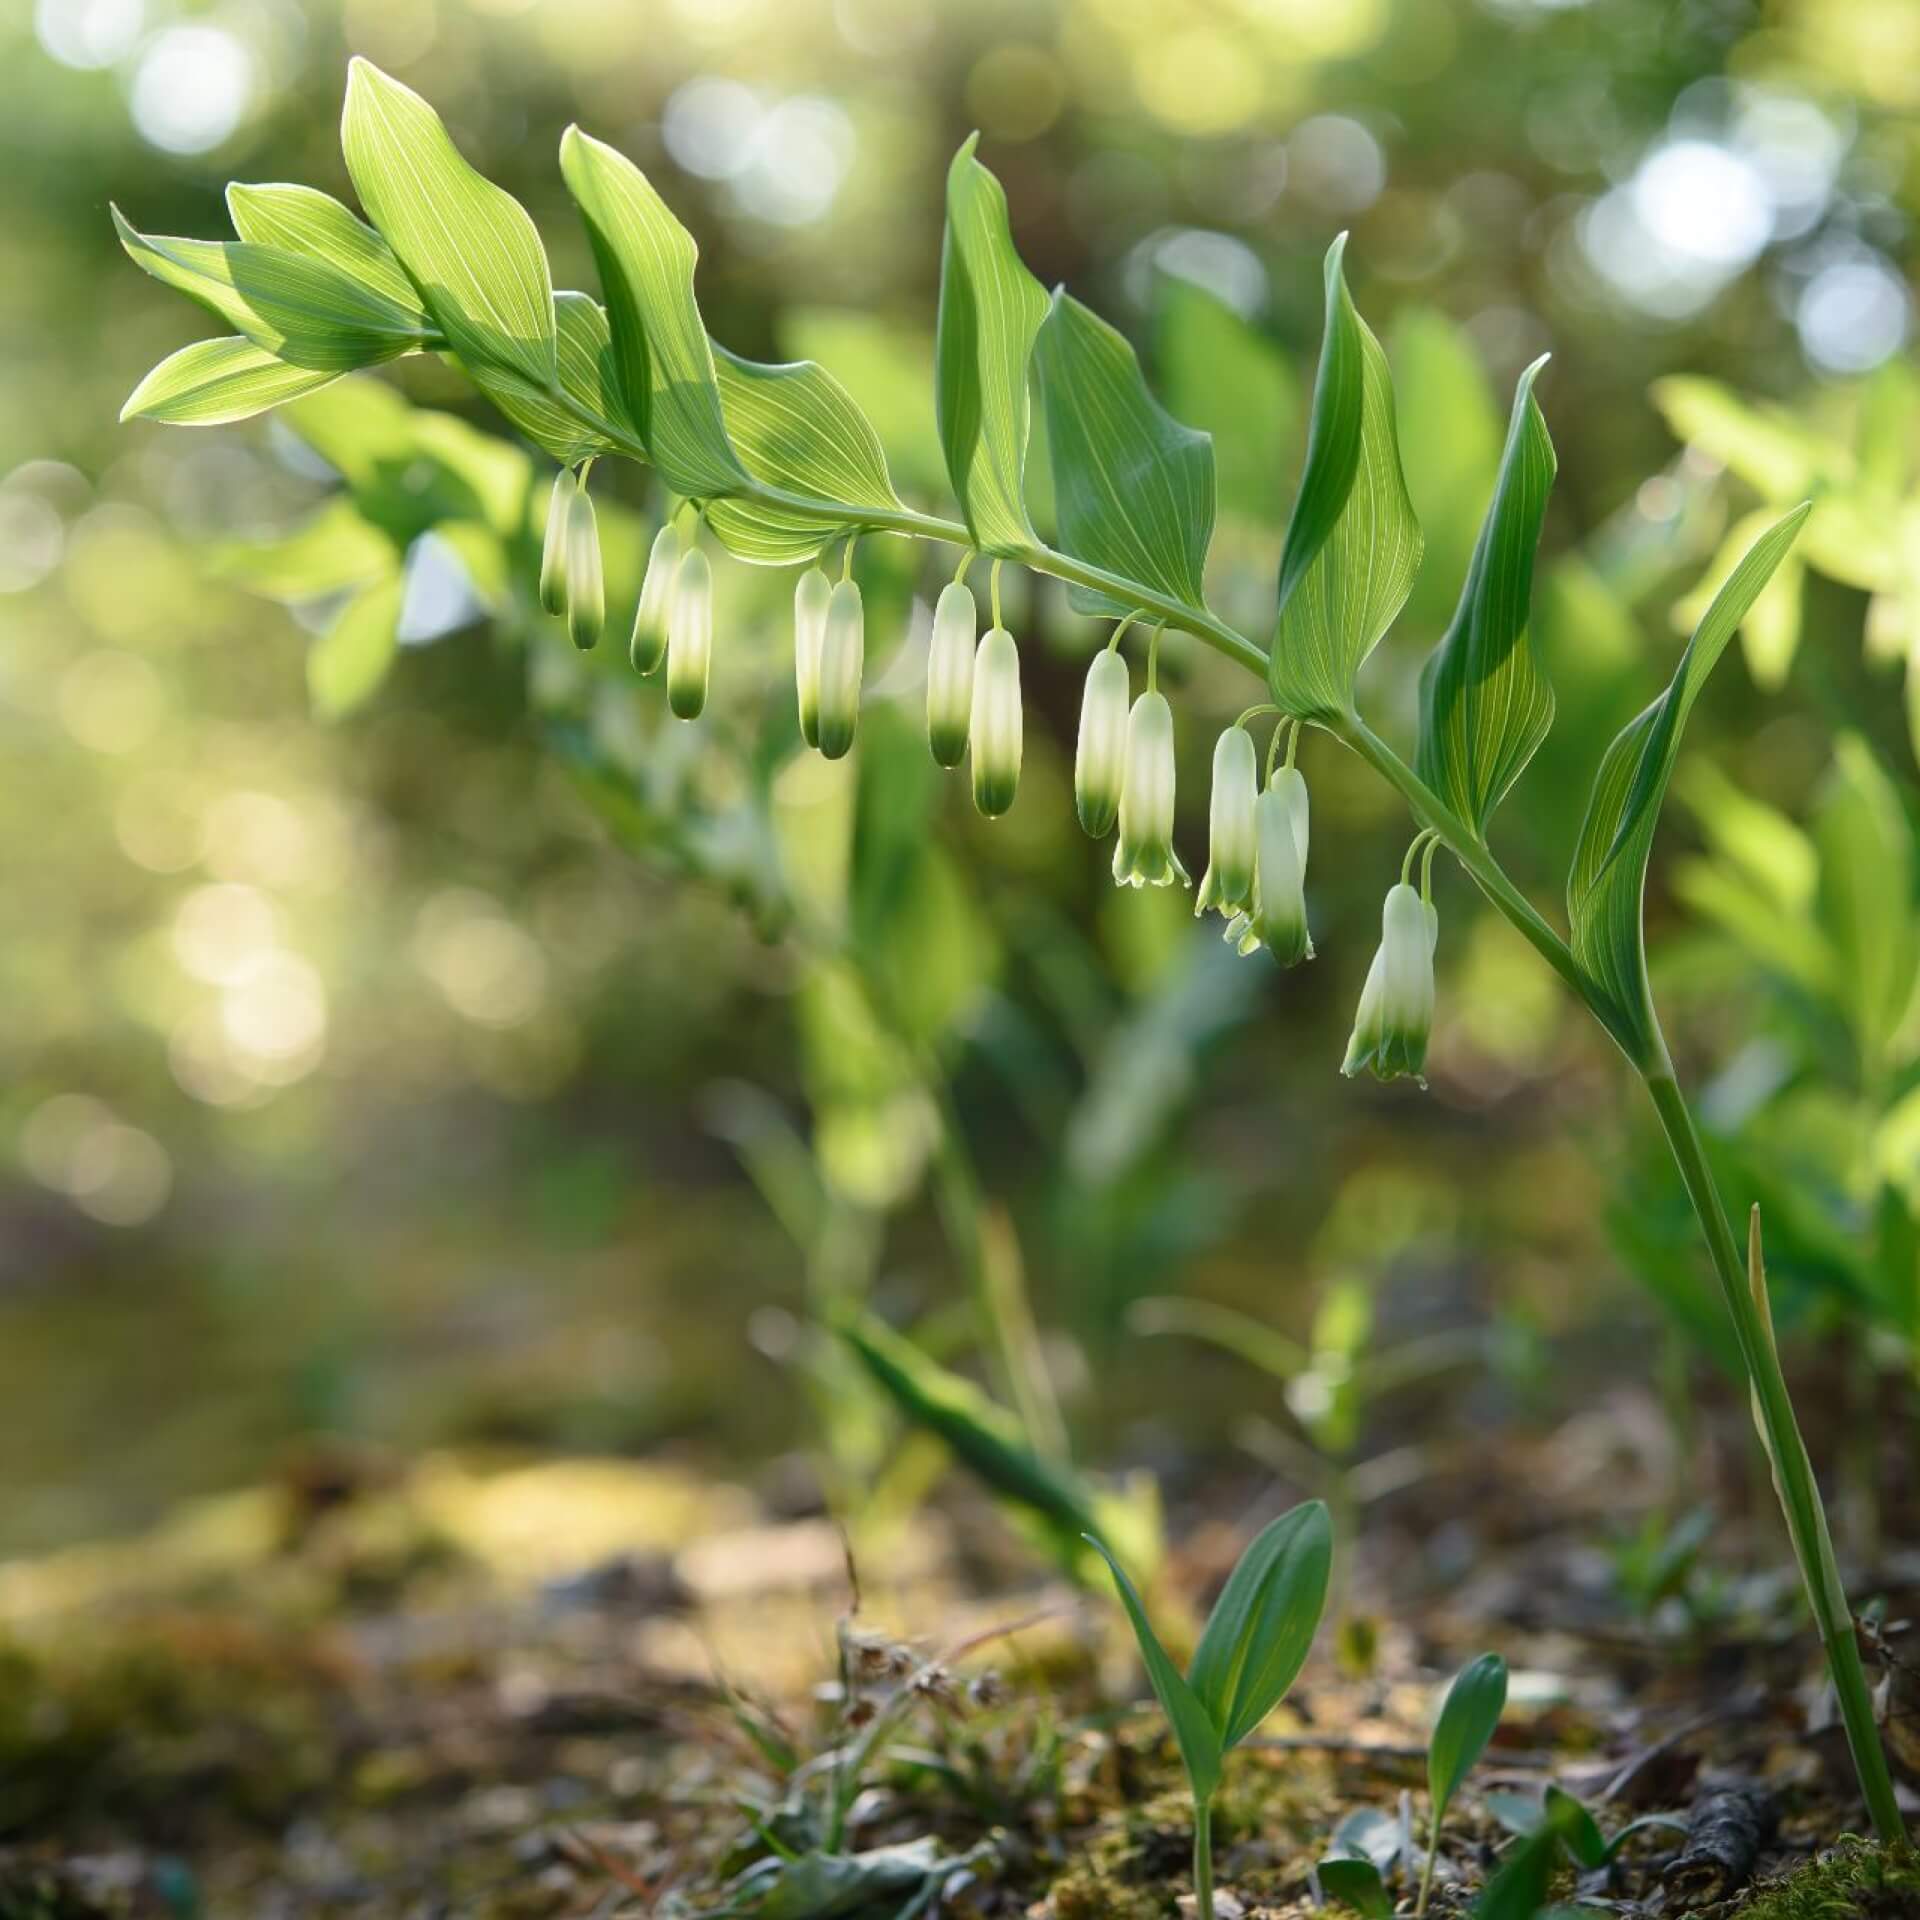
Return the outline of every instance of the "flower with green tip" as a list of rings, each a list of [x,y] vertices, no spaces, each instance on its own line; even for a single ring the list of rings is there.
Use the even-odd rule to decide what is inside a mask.
[[[669,704],[674,714],[685,721],[697,718],[704,709],[709,687],[712,637],[712,569],[704,550],[694,545],[685,552],[677,566],[669,618],[667,677]]]
[[[821,653],[827,627],[829,603],[834,590],[825,572],[816,565],[803,573],[796,584],[794,604],[796,693],[799,724],[803,740],[812,747],[820,746],[819,710]]]
[[[847,578],[831,588],[820,651],[817,675],[817,746],[827,759],[839,759],[849,751],[853,742],[859,713],[864,659],[864,618],[861,591],[855,582]]]
[[[1134,701],[1129,718],[1113,875],[1116,883],[1131,886],[1191,885],[1190,877],[1172,847],[1176,782],[1173,720],[1170,705],[1157,690],[1148,690]]]
[[[1113,827],[1121,804],[1129,717],[1130,677],[1125,659],[1111,648],[1098,654],[1089,669],[1083,694],[1075,766],[1075,793],[1078,816],[1085,831],[1097,839]]]
[[[570,504],[566,540],[566,587],[568,631],[580,651],[591,651],[601,638],[605,624],[605,598],[603,565],[594,504],[584,485],[577,488]]]
[[[1305,909],[1304,882],[1308,845],[1308,796],[1304,778],[1295,768],[1280,768],[1256,801],[1255,816],[1257,854],[1253,906],[1230,925],[1227,938],[1236,939],[1243,955],[1263,945],[1286,968],[1315,957]]]
[[[996,625],[980,642],[975,663],[970,718],[970,743],[974,800],[981,814],[996,818],[1011,808],[1017,789],[1022,759],[1023,729],[1019,659],[1016,643],[1009,631]]]
[[[1409,1075],[1424,1085],[1423,1071],[1435,1004],[1433,957],[1438,935],[1438,911],[1404,880],[1389,891],[1383,908],[1383,935],[1364,986],[1342,1072],[1350,1077],[1365,1067],[1383,1081]]]
[[[967,751],[976,666],[977,610],[973,594],[962,582],[954,581],[943,590],[936,605],[928,663],[927,696],[927,730],[931,751],[938,765],[955,768]]]
[[[678,530],[669,522],[658,530],[650,550],[634,620],[629,651],[631,664],[636,672],[646,676],[656,671],[666,656],[670,610],[682,545]]]
[[[1258,762],[1253,738],[1244,726],[1235,725],[1219,735],[1213,758],[1210,809],[1209,863],[1195,901],[1196,916],[1213,907],[1231,917],[1248,908],[1254,891],[1256,859],[1255,807],[1259,796]]]
[[[566,548],[572,500],[577,490],[577,483],[572,469],[563,467],[555,478],[546,519],[538,591],[539,604],[547,614],[558,617],[566,613],[567,601]]]

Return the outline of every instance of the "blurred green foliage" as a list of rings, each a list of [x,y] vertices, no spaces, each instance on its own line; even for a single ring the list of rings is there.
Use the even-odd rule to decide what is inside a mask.
[[[335,132],[345,54],[363,51],[432,94],[472,158],[533,211],[565,286],[595,282],[552,155],[575,118],[645,165],[701,241],[701,300],[716,335],[740,353],[821,357],[880,425],[904,497],[939,499],[929,337],[944,161],[971,126],[1007,186],[1022,251],[1131,335],[1171,411],[1219,436],[1221,522],[1207,586],[1223,615],[1260,628],[1301,450],[1324,245],[1338,227],[1393,361],[1427,566],[1363,690],[1382,728],[1405,737],[1416,665],[1450,614],[1500,450],[1503,392],[1537,352],[1559,461],[1535,616],[1562,723],[1501,820],[1510,867],[1552,894],[1603,742],[1670,668],[1669,614],[1750,511],[1817,490],[1798,624],[1749,624],[1753,687],[1726,676],[1697,716],[1688,755],[1813,836],[1795,900],[1741,913],[1725,779],[1686,777],[1700,817],[1663,835],[1653,911],[1722,928],[1701,975],[1795,1065],[1750,1111],[1828,1168],[1840,1300],[1869,1299],[1874,1193],[1912,1179],[1870,1150],[1911,1106],[1911,1053],[1889,1055],[1888,992],[1819,1003],[1783,945],[1879,938],[1833,903],[1859,835],[1913,819],[1913,765],[1894,657],[1912,650],[1910,322],[1920,31],[1905,0],[1787,0],[1771,9],[1418,0],[1294,4],[884,0],[389,0],[186,9],[169,0],[43,0],[0,21],[0,209],[13,266],[0,297],[0,712],[8,937],[0,946],[0,1391],[9,1406],[4,1544],[64,1537],[241,1475],[304,1431],[628,1447],[688,1436],[751,1460],[792,1441],[801,1403],[774,1378],[810,1292],[791,1238],[740,1194],[740,1087],[800,1142],[795,1207],[825,1206],[882,1304],[924,1317],[966,1293],[923,1181],[949,1133],[1010,1211],[1071,1414],[1106,1458],[1157,1446],[1167,1346],[1123,1338],[1129,1301],[1178,1290],[1220,1300],[1312,1341],[1319,1261],[1375,1272],[1374,1321],[1415,1335],[1490,1312],[1551,1333],[1603,1322],[1632,1359],[1636,1307],[1585,1222],[1623,1124],[1599,1058],[1520,944],[1451,882],[1430,1103],[1339,1087],[1333,1068],[1402,826],[1376,785],[1319,748],[1312,909],[1322,961],[1287,979],[1223,967],[1177,898],[1115,893],[1072,822],[1067,756],[1090,627],[1041,586],[1009,582],[1028,665],[1029,761],[1015,812],[982,824],[913,738],[910,645],[929,586],[894,542],[861,550],[879,706],[852,767],[794,758],[784,575],[722,567],[714,705],[696,729],[529,613],[548,470],[430,358],[334,388],[279,421],[192,435],[115,422],[144,369],[203,328],[119,255],[106,200],[154,232],[222,232],[227,178],[293,178],[344,191]],[[601,492],[616,624],[658,506],[628,480]],[[1217,1443],[1259,1389],[1223,1360],[1184,1438]],[[1705,994],[1688,1004],[1700,1060],[1738,1081],[1740,1034]],[[1241,699],[1210,661],[1167,650],[1194,714]],[[1839,1064],[1850,1116],[1779,1114],[1793,1087]],[[1197,835],[1208,738],[1182,731],[1183,834]],[[1578,1087],[1573,1145],[1539,1123],[1548,1083]]]

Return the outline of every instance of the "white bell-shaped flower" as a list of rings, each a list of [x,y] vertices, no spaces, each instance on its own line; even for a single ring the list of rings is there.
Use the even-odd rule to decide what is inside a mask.
[[[1421,1081],[1435,1005],[1433,958],[1438,932],[1438,912],[1407,882],[1392,887],[1384,903],[1382,939],[1364,987],[1342,1071],[1350,1076],[1366,1067],[1383,1081],[1409,1075]]]
[[[1124,782],[1130,698],[1130,677],[1127,664],[1116,648],[1098,653],[1089,670],[1083,693],[1075,766],[1075,794],[1078,817],[1086,832],[1097,839],[1113,827],[1119,811]]]
[[[825,572],[816,565],[803,573],[796,584],[794,606],[796,695],[801,735],[808,746],[820,746],[819,712],[821,656],[833,588]]]
[[[551,494],[545,527],[538,590],[539,603],[545,612],[556,617],[564,615],[567,605],[566,550],[572,500],[577,490],[577,482],[572,469],[563,467],[556,476]]]
[[[976,672],[977,610],[973,594],[963,583],[955,581],[943,590],[936,605],[928,662],[927,693],[927,732],[932,755],[941,767],[954,768],[965,755],[968,744]]]
[[[1244,912],[1252,901],[1256,864],[1256,807],[1259,796],[1258,762],[1253,738],[1244,727],[1236,725],[1220,734],[1213,757],[1210,808],[1209,864],[1195,900],[1196,916],[1212,907],[1229,916]]]
[[[819,658],[816,727],[818,749],[827,759],[839,759],[849,751],[854,739],[860,704],[864,658],[864,617],[861,591],[855,582],[847,578],[831,588]]]
[[[687,721],[698,717],[704,708],[709,688],[712,641],[712,569],[704,550],[694,545],[683,554],[676,571],[669,623],[667,674],[669,704],[674,714]]]
[[[660,528],[651,546],[637,606],[629,648],[631,665],[638,674],[649,675],[657,670],[667,653],[670,610],[682,548],[681,537],[671,521]]]
[[[1176,778],[1173,721],[1170,705],[1160,693],[1149,689],[1134,702],[1129,718],[1117,841],[1113,865],[1115,882],[1129,886],[1191,884],[1190,877],[1172,847]]]
[[[566,592],[568,629],[575,646],[584,653],[596,647],[605,627],[605,598],[603,565],[594,504],[584,485],[577,488],[569,507],[566,541]]]
[[[998,818],[1011,807],[1017,790],[1022,758],[1023,724],[1018,650],[1010,631],[996,625],[980,642],[975,663],[970,718],[970,745],[974,799],[981,814]]]

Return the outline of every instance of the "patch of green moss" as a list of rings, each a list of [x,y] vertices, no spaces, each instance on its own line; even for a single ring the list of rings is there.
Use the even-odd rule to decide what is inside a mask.
[[[1920,1920],[1920,1858],[1911,1852],[1897,1858],[1875,1843],[1851,1835],[1790,1874],[1763,1887],[1742,1911],[1742,1920]]]

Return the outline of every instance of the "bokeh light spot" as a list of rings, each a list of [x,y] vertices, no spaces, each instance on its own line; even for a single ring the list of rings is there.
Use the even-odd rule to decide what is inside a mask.
[[[130,109],[136,129],[151,144],[170,152],[196,154],[217,147],[236,130],[251,101],[255,82],[253,59],[238,37],[221,28],[207,25],[174,26],[157,35],[142,52],[131,84]]]

